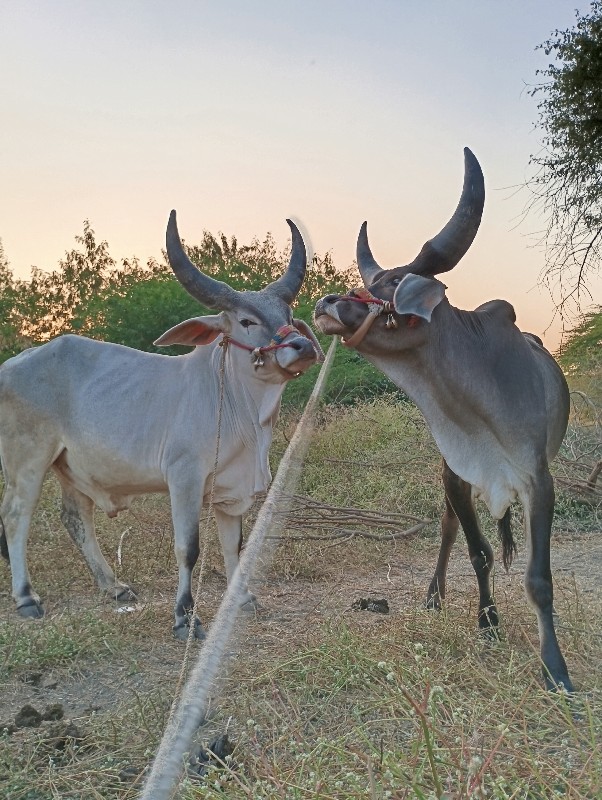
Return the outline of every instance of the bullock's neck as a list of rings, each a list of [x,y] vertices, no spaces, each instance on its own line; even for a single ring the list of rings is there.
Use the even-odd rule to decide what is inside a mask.
[[[225,397],[230,406],[236,408],[236,413],[240,413],[241,407],[240,400],[244,399],[245,405],[255,424],[259,423],[260,427],[265,430],[272,427],[278,415],[281,398],[286,384],[267,381],[260,366],[256,371],[252,366],[249,352],[233,347],[229,347],[224,364],[224,383]],[[222,360],[222,348],[216,345],[214,352],[214,363],[217,367],[218,381]]]
[[[474,352],[474,343],[477,338],[483,343],[483,338],[478,328],[480,321],[474,312],[467,312],[456,309],[445,300],[435,309],[427,336],[419,346],[406,349],[393,350],[389,353],[370,354],[366,352],[365,357],[413,400],[430,424],[441,421],[442,417],[455,418],[462,410],[465,403],[471,403],[474,395],[474,362],[463,357],[464,352]],[[480,360],[477,366],[482,370]]]

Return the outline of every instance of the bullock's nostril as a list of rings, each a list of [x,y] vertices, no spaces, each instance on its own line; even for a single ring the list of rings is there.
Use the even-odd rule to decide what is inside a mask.
[[[340,298],[340,296],[335,294],[331,294],[324,297],[323,300],[324,303],[328,303],[332,304],[337,302]]]
[[[299,337],[299,338],[292,340],[289,344],[289,346],[299,353],[304,354],[310,355],[314,355],[315,353],[313,345],[310,341],[304,338]]]

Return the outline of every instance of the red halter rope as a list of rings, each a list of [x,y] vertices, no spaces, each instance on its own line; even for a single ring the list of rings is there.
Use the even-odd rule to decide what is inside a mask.
[[[296,327],[290,324],[279,327],[268,346],[254,347],[238,341],[225,334],[223,336],[220,346],[232,344],[251,353],[253,357],[253,364],[255,368],[263,366],[264,362],[262,358],[263,353],[268,352],[290,346],[289,344],[283,341],[291,333],[299,333]]]
[[[345,295],[343,299],[368,304],[372,304],[383,307],[379,309],[378,314],[385,313],[390,313],[394,310],[391,302],[380,299],[372,295],[368,289],[364,288],[357,288],[359,289],[352,290],[354,295],[349,294]]]
[[[353,290],[354,294],[345,295],[342,299],[366,304],[369,308],[368,314],[357,330],[347,339],[341,339],[342,344],[347,347],[352,348],[358,345],[362,340],[377,317],[384,313],[388,314],[386,327],[390,329],[399,327],[393,315],[393,304],[389,301],[374,297],[367,288],[360,288]]]

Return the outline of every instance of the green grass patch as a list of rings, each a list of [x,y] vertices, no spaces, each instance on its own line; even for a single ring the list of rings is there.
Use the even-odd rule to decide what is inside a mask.
[[[177,793],[181,800],[244,798],[264,800],[466,799],[541,800],[557,797],[593,800],[602,785],[602,689],[598,667],[602,661],[601,600],[593,561],[591,581],[569,575],[570,563],[554,576],[560,643],[579,693],[571,707],[565,697],[542,691],[536,619],[525,601],[519,569],[495,579],[495,591],[502,622],[502,640],[490,644],[477,638],[477,587],[461,536],[453,554],[446,609],[438,615],[421,610],[435,560],[443,495],[440,479],[441,458],[418,410],[397,394],[384,394],[363,403],[322,407],[298,491],[334,505],[413,514],[433,521],[417,539],[384,542],[356,539],[345,543],[283,540],[257,592],[266,609],[246,624],[212,701],[210,718],[194,741],[207,743],[225,730],[236,745],[232,760],[199,779],[185,778]],[[12,691],[23,697],[25,673],[52,669],[59,701],[68,706],[76,690],[85,695],[95,683],[109,683],[109,699],[98,711],[83,711],[91,701],[80,695],[73,723],[78,736],[58,733],[51,723],[11,733],[0,740],[0,796],[12,800],[133,800],[163,733],[184,649],[171,638],[172,608],[177,579],[168,498],[161,496],[142,498],[116,520],[97,514],[100,547],[123,579],[138,588],[144,608],[135,614],[114,614],[112,603],[100,602],[95,585],[61,525],[58,487],[52,479],[46,482],[30,538],[30,565],[34,586],[43,596],[49,615],[40,622],[19,620],[6,591],[1,599],[0,658],[6,707]],[[559,489],[555,527],[575,533],[564,553],[579,556],[598,529],[595,509]],[[214,527],[201,599],[203,622],[210,623],[226,584]],[[300,411],[286,409],[276,431],[271,457],[274,471],[296,426]],[[351,611],[352,601],[370,594],[389,597],[392,612],[387,616]],[[567,441],[565,459],[592,450],[591,430],[576,430]],[[496,528],[483,508],[482,523],[497,548]],[[514,524],[521,554],[524,548],[519,513]],[[42,703],[43,691],[31,688],[33,703]],[[0,565],[3,584],[8,587],[8,567]],[[568,466],[557,461],[556,472],[565,476]]]
[[[338,345],[323,395],[323,403],[347,406],[365,402],[386,395],[394,396],[400,400],[406,398],[405,394],[400,390],[381,372],[374,367],[357,352]],[[288,383],[283,395],[283,408],[302,409],[308,400],[318,374],[318,368],[314,367],[298,378]],[[330,347],[331,337],[319,336],[324,352]]]
[[[120,632],[112,621],[106,621],[95,611],[81,611],[74,613],[66,613],[38,621],[21,620],[14,618],[9,621],[0,622],[0,671],[6,675],[24,669],[32,671],[73,664],[83,658],[87,660],[118,651],[121,644]]]
[[[237,703],[225,703],[221,713],[235,713],[239,739],[236,773],[215,769],[201,789],[189,782],[184,798],[259,797],[271,800],[310,798],[461,798],[478,797],[509,798],[593,797],[602,777],[602,710],[599,694],[582,695],[572,707],[565,697],[542,692],[534,673],[530,642],[517,639],[514,622],[507,640],[492,644],[477,640],[472,622],[456,608],[440,616],[411,610],[380,624],[377,632],[364,627],[361,620],[326,622],[309,633],[308,642],[293,652],[259,665],[257,677],[245,676],[236,669]]]

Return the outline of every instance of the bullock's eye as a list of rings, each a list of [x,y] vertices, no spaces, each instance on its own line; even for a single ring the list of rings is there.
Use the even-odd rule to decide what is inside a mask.
[[[253,325],[256,325],[257,323],[251,320],[247,319],[244,319],[240,320],[240,323],[243,328],[248,328]]]
[[[401,278],[397,277],[396,277],[392,279],[392,283],[393,285],[397,285],[401,282]]]

